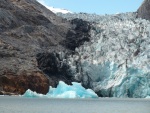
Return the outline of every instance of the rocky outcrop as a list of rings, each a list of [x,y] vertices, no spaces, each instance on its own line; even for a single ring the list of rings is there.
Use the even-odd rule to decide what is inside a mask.
[[[84,42],[88,41],[87,42],[90,40],[90,36],[89,31],[90,33],[91,27],[90,22],[84,21],[82,19],[78,19],[76,18],[72,20],[70,20],[70,21],[72,25],[72,29],[68,31],[66,38],[66,39],[63,43],[63,45],[69,49],[73,50],[74,52],[75,48],[76,48],[84,44]]]
[[[150,20],[150,0],[144,0],[143,4],[141,5],[137,12],[138,13],[138,17],[141,18],[145,19]]]
[[[36,71],[31,71],[29,69],[26,73],[26,71],[22,72],[16,74],[16,73],[7,72],[2,76],[0,76],[1,86],[4,89],[0,89],[4,91],[3,93],[6,94],[23,94],[26,90],[30,88],[33,92],[34,91],[45,94],[48,92],[49,88],[49,82],[48,80],[43,73]]]
[[[59,80],[65,81],[66,83],[70,84],[72,80],[67,69],[69,65],[66,65],[64,60],[58,57],[59,52],[65,51],[65,55],[66,53],[70,53],[75,50],[75,48],[83,44],[84,41],[88,41],[90,26],[88,22],[77,19],[70,21],[70,22],[57,16],[49,10],[40,4],[35,0],[1,0],[0,7],[0,67],[0,89],[1,93],[6,94],[20,94],[24,93],[26,89],[30,89],[39,93],[47,93],[50,84],[52,87],[57,85]]]
[[[51,85],[51,86],[56,87],[58,85],[59,81],[63,81],[68,84],[71,84],[72,80],[73,82],[73,77],[71,72],[70,71],[70,67],[67,63],[67,60],[66,60],[68,56],[68,53],[62,52],[58,53],[55,52],[51,53],[39,53],[37,56],[38,65],[39,69],[41,69],[47,76],[48,74],[49,81]]]
[[[0,7],[0,65],[0,82],[1,92],[6,92],[3,94],[8,94],[7,92],[13,93],[18,94],[22,94],[28,89],[41,93],[46,94],[50,85],[48,79],[42,71],[38,69],[38,64],[36,59],[36,55],[41,52],[48,51],[50,52],[54,50],[63,50],[63,46],[59,45],[65,38],[69,28],[70,24],[61,18],[57,16],[40,4],[35,0],[1,0]]]

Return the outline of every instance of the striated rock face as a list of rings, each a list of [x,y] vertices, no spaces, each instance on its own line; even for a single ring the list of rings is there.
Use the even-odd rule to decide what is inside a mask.
[[[141,18],[145,19],[150,20],[150,0],[144,0],[143,4],[141,5],[137,12],[138,12],[138,17]]]
[[[59,43],[63,41],[65,38],[69,28],[69,23],[54,14],[43,6],[39,4],[36,0],[1,0],[0,3],[0,90],[5,94],[11,93],[18,94],[22,94],[28,89],[30,89],[37,92],[47,94],[50,83],[49,85],[49,80],[41,70],[39,70],[36,55],[41,52],[48,51],[50,52],[54,50],[63,50],[63,47]]]
[[[67,21],[67,20],[57,16],[49,10],[40,4],[35,0],[1,0],[0,3],[0,65],[0,91],[6,94],[20,94],[24,93],[26,89],[30,89],[39,93],[47,93],[49,85],[54,86],[58,84],[59,80],[65,81],[66,83],[70,84],[72,80],[68,75],[67,66],[64,61],[58,57],[59,52],[65,51],[65,53],[71,53],[77,47],[83,44],[84,41],[88,41],[88,38],[90,29],[90,25],[88,22],[80,20]]]

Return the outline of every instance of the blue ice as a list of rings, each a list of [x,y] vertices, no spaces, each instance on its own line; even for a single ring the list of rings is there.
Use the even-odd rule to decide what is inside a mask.
[[[40,97],[55,98],[98,98],[97,94],[92,90],[90,89],[86,89],[83,87],[82,86],[80,83],[72,82],[72,85],[68,85],[66,84],[62,81],[60,81],[57,87],[58,88],[52,88],[51,86],[49,91],[46,95],[35,93],[37,92],[34,92],[29,89],[25,92],[23,96],[26,97]]]

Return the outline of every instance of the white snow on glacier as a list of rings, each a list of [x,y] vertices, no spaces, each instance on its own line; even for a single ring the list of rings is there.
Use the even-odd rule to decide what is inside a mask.
[[[64,17],[68,19],[79,18],[88,21],[92,22],[92,29],[90,33],[91,37],[91,42],[85,42],[83,45],[76,49],[76,55],[70,56],[67,60],[75,77],[75,79],[81,82],[84,86],[92,88],[99,96],[106,97],[127,97],[144,98],[150,96],[150,21],[138,18],[136,18],[136,13],[119,14],[113,15],[97,16],[99,15],[79,13],[81,14],[70,14],[62,15],[64,14],[59,15]]]
[[[53,12],[54,13],[64,13],[62,14],[70,13],[74,13],[70,11],[69,10],[57,8],[46,6],[46,8],[47,8]]]
[[[29,89],[25,92],[23,96],[26,97],[40,97],[55,98],[98,98],[97,93],[96,95],[94,91],[90,89],[86,89],[82,87],[80,83],[72,82],[72,85],[68,85],[66,84],[62,81],[60,81],[57,87],[58,88],[54,88],[50,87],[49,91],[46,95],[40,94],[37,93],[32,91]]]
[[[52,11],[54,13],[64,13],[62,14],[70,13],[74,13],[66,9],[56,8],[46,5],[47,4],[43,1],[45,0],[36,0],[43,5],[48,9]]]

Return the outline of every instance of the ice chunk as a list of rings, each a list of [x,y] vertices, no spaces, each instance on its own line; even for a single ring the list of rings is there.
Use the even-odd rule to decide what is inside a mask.
[[[29,88],[24,94],[23,96],[26,97],[46,97],[46,95],[36,93],[35,91],[31,91]]]
[[[150,99],[150,96],[147,96],[146,99]]]
[[[72,82],[73,85],[68,85],[66,84],[62,81],[60,81],[57,87],[58,88],[52,88],[51,86],[49,91],[46,95],[40,94],[39,94],[28,89],[23,96],[26,97],[41,97],[56,98],[98,98],[97,93],[96,95],[94,91],[90,89],[86,89],[83,87],[82,87],[80,83]]]

